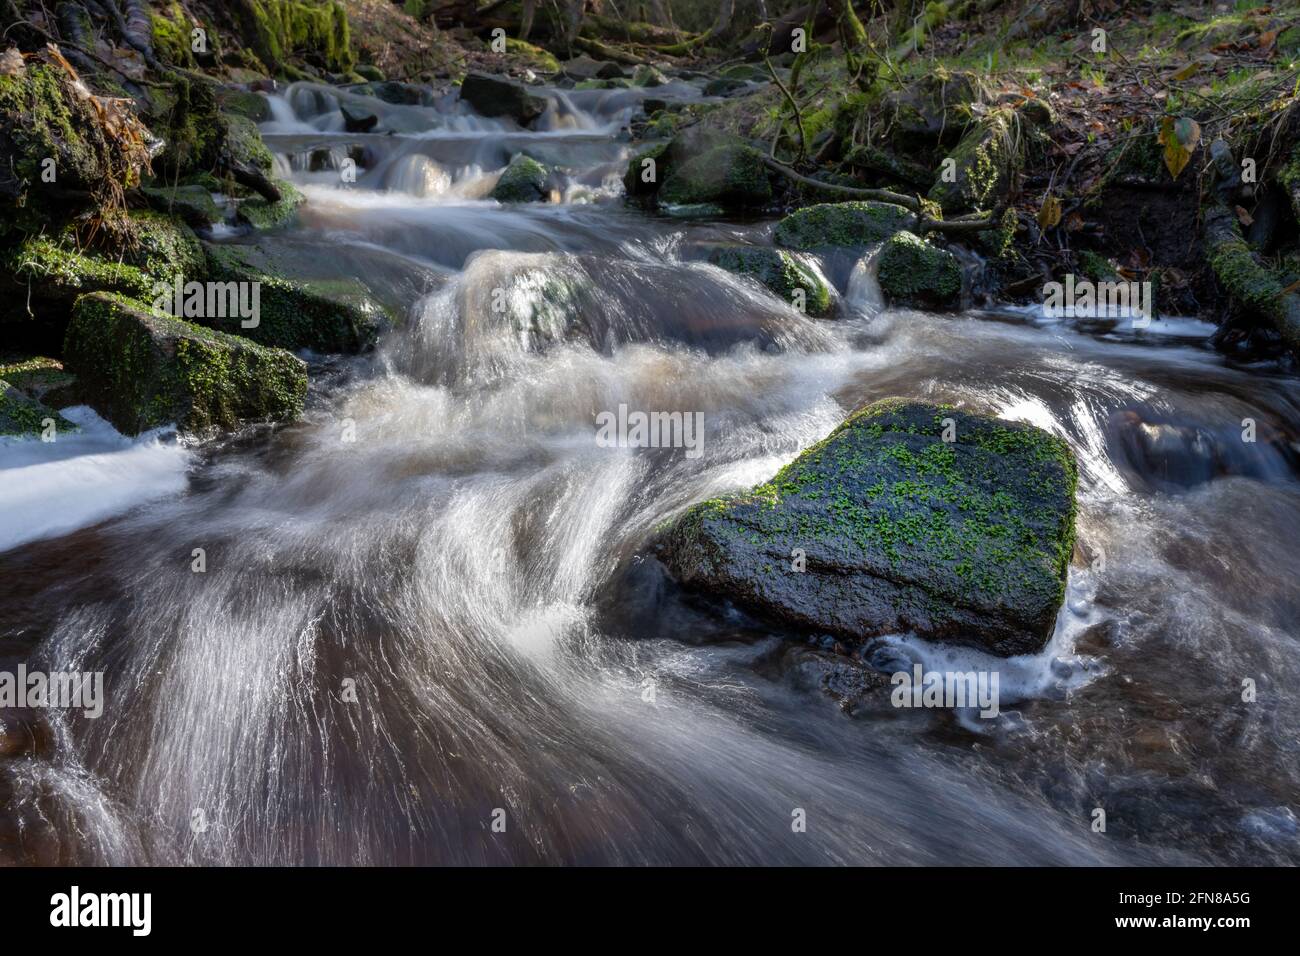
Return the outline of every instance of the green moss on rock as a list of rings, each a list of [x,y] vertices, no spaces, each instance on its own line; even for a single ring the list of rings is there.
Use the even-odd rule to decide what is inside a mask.
[[[1007,197],[1023,164],[1023,146],[1019,118],[1012,109],[1000,109],[992,112],[972,126],[949,155],[954,164],[952,181],[947,181],[942,172],[927,195],[946,212],[993,208]]]
[[[748,208],[761,207],[772,200],[772,188],[769,173],[758,150],[742,145],[725,145],[712,148],[679,164],[674,162],[659,191],[659,198],[662,203],[677,205],[712,203],[728,208]]]
[[[748,492],[705,501],[688,510],[666,533],[659,550],[670,569],[684,584],[722,596],[774,618],[859,644],[876,635],[912,631],[925,638],[976,646],[1000,656],[1038,652],[1050,638],[1063,596],[1074,537],[1076,464],[1065,442],[1029,425],[1001,421],[943,406],[889,399],[864,408],[766,482]],[[791,558],[801,550],[807,565],[796,571]]]
[[[213,197],[216,191],[211,184],[205,185],[190,183],[175,186],[161,185],[143,187],[141,191],[153,209],[163,214],[179,216],[187,223],[197,228],[208,228],[226,219],[225,212]]]
[[[549,174],[545,166],[530,157],[521,153],[515,155],[505,169],[490,196],[501,203],[544,201],[547,197],[547,183]]]
[[[46,434],[48,428],[53,428],[54,433],[73,431],[77,427],[57,412],[30,397],[5,379],[0,378],[0,436],[38,437]]]
[[[752,277],[765,286],[776,295],[810,315],[822,317],[831,311],[833,301],[828,286],[816,274],[785,251],[759,246],[726,246],[711,250],[709,262],[732,273]]]
[[[957,258],[951,252],[937,247],[909,232],[898,232],[886,242],[880,253],[878,279],[882,291],[891,302],[936,309],[953,308],[959,306],[962,283],[962,274]]]
[[[654,195],[670,171],[671,154],[668,143],[660,143],[636,153],[629,161],[623,181],[627,197],[645,197]],[[647,166],[645,161],[653,161],[653,166]]]
[[[308,349],[324,353],[359,353],[373,347],[386,320],[385,311],[356,280],[294,280],[266,271],[267,263],[255,246],[207,244],[207,280],[217,282],[259,282],[259,323],[255,328],[243,329],[240,317],[201,319],[206,324],[223,331],[244,336],[260,344],[294,350]]]
[[[345,7],[337,0],[246,0],[234,6],[233,11],[241,26],[241,35],[263,64],[273,69],[284,70],[290,66],[289,58],[297,56],[320,63],[327,71],[340,74],[350,74],[355,66],[355,56],[351,46],[350,28]]]
[[[251,197],[240,202],[238,209],[239,217],[261,231],[278,228],[290,222],[299,208],[305,201],[303,194],[289,182],[276,179],[275,184],[282,196],[277,202],[271,202],[260,196]]]
[[[809,250],[837,247],[863,247],[882,242],[913,223],[914,217],[906,208],[892,204],[867,201],[819,204],[798,210],[785,218],[777,225],[774,236],[777,245],[796,250]]]
[[[201,432],[216,428],[229,429],[251,421],[289,421],[301,413],[307,387],[306,364],[287,351],[263,347],[240,337],[225,334],[173,318],[138,301],[110,294],[96,293],[78,299],[64,344],[65,362],[78,377],[80,389],[93,408],[125,434],[135,434],[148,429],[174,423],[186,431]]]

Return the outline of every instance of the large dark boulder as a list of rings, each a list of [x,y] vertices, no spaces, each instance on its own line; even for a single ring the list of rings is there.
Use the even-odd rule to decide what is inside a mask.
[[[745,145],[730,144],[711,148],[681,163],[674,162],[659,192],[659,202],[672,205],[715,204],[724,208],[752,208],[764,206],[771,201],[773,193],[770,174],[759,151]]]
[[[1038,652],[1049,640],[1063,595],[1074,535],[1076,464],[1065,442],[1035,427],[993,419],[941,406],[889,399],[864,408],[764,484],[742,494],[709,500],[692,507],[664,534],[659,553],[679,581],[787,623],[834,635],[851,647],[879,635],[911,631],[925,638],[975,646],[1001,656]],[[799,549],[807,562],[803,571],[796,570]]]
[[[134,434],[166,424],[176,424],[186,431],[201,432],[216,428],[232,428],[249,421],[290,421],[301,412],[307,388],[306,363],[285,350],[261,346],[241,337],[218,332],[183,321],[125,297],[96,292],[79,299],[66,335],[64,354],[67,367],[78,376],[78,385],[89,404],[124,434]]]
[[[479,73],[469,73],[460,87],[460,97],[482,116],[493,118],[506,117],[525,127],[546,111],[547,100],[533,94],[522,84],[508,79]]]

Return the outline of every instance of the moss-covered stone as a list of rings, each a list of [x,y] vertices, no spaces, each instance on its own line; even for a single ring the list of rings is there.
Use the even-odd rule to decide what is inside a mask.
[[[77,296],[88,292],[107,291],[138,297],[148,296],[155,281],[138,267],[125,262],[113,261],[79,251],[68,237],[55,240],[39,235],[0,252],[0,271],[31,291],[22,298],[24,309],[30,301],[39,316],[43,307],[54,303],[60,310],[70,306]]]
[[[256,196],[242,200],[239,204],[238,211],[239,217],[259,230],[275,229],[285,225],[292,220],[298,209],[305,201],[303,194],[289,182],[277,179],[274,183],[282,196],[277,202],[271,202],[261,196]]]
[[[629,161],[627,169],[623,179],[626,195],[631,198],[642,198],[654,195],[670,171],[671,155],[668,143],[660,143],[636,153]],[[651,161],[652,165],[647,165],[647,161]]]
[[[306,365],[288,351],[263,347],[240,337],[225,334],[173,318],[138,301],[110,294],[96,293],[78,299],[64,343],[65,362],[77,377],[85,398],[97,412],[125,434],[135,434],[148,429],[174,423],[186,431],[200,432],[215,428],[232,428],[247,422],[293,420],[301,411],[307,388]]]
[[[120,204],[121,192],[135,187],[148,160],[144,143],[131,138],[138,132],[130,115],[121,116],[122,138],[109,136],[99,108],[84,85],[74,83],[69,73],[57,64],[30,60],[17,72],[0,74],[0,209],[0,236],[21,232],[29,234],[57,229],[81,212],[108,209]]]
[[[197,66],[192,48],[191,25],[180,3],[172,1],[168,3],[154,4],[155,9],[150,15],[151,33],[155,54],[164,63],[185,68],[193,68]]]
[[[523,65],[537,72],[549,74],[559,73],[561,69],[559,62],[553,54],[546,50],[525,41],[507,37],[505,42],[507,55],[511,57],[512,62]]]
[[[241,29],[241,35],[263,64],[272,69],[286,71],[291,57],[301,57],[333,73],[346,75],[353,71],[355,63],[346,8],[337,0],[247,0],[232,6]]]
[[[244,336],[260,344],[295,350],[309,349],[321,353],[358,353],[372,348],[386,320],[386,313],[361,284],[353,279],[291,279],[273,272],[274,262],[255,246],[206,244],[207,280],[218,282],[259,282],[259,325],[250,329],[243,328],[239,317],[200,319],[203,323],[219,330]]]
[[[949,407],[891,400],[865,407],[765,483],[748,492],[705,501],[688,510],[666,533],[660,550],[671,571],[685,584],[721,596],[783,621],[837,636],[852,646],[881,634],[913,632],[925,638],[974,645],[1000,656],[1038,652],[1049,639],[1063,596],[1074,536],[1076,465],[1067,443],[1032,426],[995,420]],[[799,571],[792,562],[800,551],[805,563]]]
[[[547,197],[547,183],[549,174],[545,166],[528,156],[521,153],[515,155],[505,169],[490,195],[495,200],[508,203],[544,201]]]
[[[763,246],[723,246],[710,251],[709,262],[732,273],[754,278],[779,297],[810,315],[822,317],[831,311],[833,301],[828,286],[810,269],[800,263],[787,252]]]
[[[958,260],[951,252],[937,247],[910,232],[898,232],[886,242],[880,253],[878,279],[882,292],[893,303],[936,309],[956,308],[960,303],[962,275]]]
[[[976,209],[990,209],[1006,199],[1023,164],[1023,148],[1019,117],[1012,109],[999,109],[990,113],[971,127],[947,158],[954,160],[952,182],[941,172],[927,195],[946,212]]]
[[[252,120],[235,114],[225,114],[226,135],[225,148],[229,156],[239,165],[269,172],[274,166],[273,157],[263,141],[256,125]]]
[[[772,187],[769,173],[758,150],[742,145],[724,145],[712,148],[679,164],[674,163],[659,191],[659,198],[662,203],[681,205],[712,203],[728,208],[759,208],[772,200]]]
[[[218,104],[221,110],[228,114],[240,116],[257,123],[265,122],[271,119],[270,105],[266,97],[256,92],[230,88],[223,88],[217,95]]]
[[[840,247],[864,247],[881,242],[912,224],[915,219],[906,208],[892,204],[868,201],[819,204],[798,210],[779,222],[774,233],[775,244],[791,249],[806,250]]]
[[[205,229],[225,220],[226,216],[225,210],[213,198],[216,191],[209,185],[190,183],[176,186],[163,185],[145,186],[141,191],[153,209],[163,214],[177,216],[195,228]]]
[[[76,376],[64,370],[60,360],[47,356],[32,356],[0,365],[0,377],[28,397],[52,409],[61,409],[81,402],[76,391]]]
[[[76,426],[54,410],[33,399],[5,379],[0,378],[0,436],[42,436],[52,429],[54,434],[75,430]]]

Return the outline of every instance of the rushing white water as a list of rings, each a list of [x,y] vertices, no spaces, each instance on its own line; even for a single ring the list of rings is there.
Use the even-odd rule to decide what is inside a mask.
[[[1295,381],[1232,368],[1184,334],[1100,333],[1014,314],[941,316],[883,309],[869,262],[825,265],[843,283],[837,320],[810,321],[758,287],[702,262],[714,241],[762,241],[767,226],[656,221],[615,201],[503,207],[476,193],[521,147],[568,155],[571,182],[604,182],[627,155],[611,135],[635,98],[554,95],[556,116],[580,117],[536,134],[468,115],[451,97],[418,107],[346,102],[380,117],[379,131],[348,135],[321,88],[272,99],[271,146],[309,190],[294,234],[270,240],[382,287],[409,307],[375,354],[316,377],[312,405],[301,424],[182,453],[73,538],[28,543],[0,554],[0,573],[22,583],[1,605],[7,632],[47,668],[104,669],[108,711],[99,721],[54,714],[48,756],[0,763],[0,822],[13,860],[195,863],[1119,863],[1296,861],[1299,509],[1290,423],[1297,419]],[[647,549],[659,524],[692,502],[766,479],[865,400],[896,394],[963,403],[1032,422],[1067,437],[1080,459],[1080,559],[1051,645],[1040,655],[1003,662],[1005,711],[995,722],[932,711],[895,711],[885,693],[847,716],[810,681],[815,653],[787,634],[677,590]],[[704,413],[704,454],[600,448],[594,416],[617,406]],[[76,457],[23,492],[24,511],[78,498],[109,503],[115,484],[78,484]],[[886,648],[900,659],[968,669],[977,658],[898,635]],[[308,158],[321,145],[369,163],[350,185]],[[1266,436],[1252,446],[1233,439],[1246,416]],[[1256,705],[1239,704],[1243,677],[1262,689]],[[1092,808],[1104,806],[1108,835],[1090,831]]]

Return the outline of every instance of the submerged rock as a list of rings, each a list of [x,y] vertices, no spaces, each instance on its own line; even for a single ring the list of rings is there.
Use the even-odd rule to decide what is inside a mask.
[[[535,95],[520,83],[499,77],[478,73],[469,73],[460,87],[460,97],[480,115],[491,118],[508,117],[521,126],[526,126],[546,111],[547,100]]]
[[[542,201],[547,198],[547,183],[549,174],[545,166],[528,156],[521,153],[514,156],[503,172],[490,196],[500,202],[529,202]]]
[[[971,645],[1002,656],[1040,651],[1050,637],[1063,595],[1074,535],[1076,465],[1065,442],[1029,425],[1000,421],[941,406],[889,399],[864,408],[764,484],[746,493],[705,501],[689,509],[666,533],[659,548],[667,566],[682,582],[786,622],[834,635],[853,645],[882,634],[912,631],[925,638]]]
[[[880,253],[878,268],[878,280],[882,291],[891,302],[919,307],[937,309],[955,308],[959,305],[962,282],[961,268],[955,255],[937,247],[912,233],[904,231],[897,233],[886,242]]]
[[[715,204],[728,208],[751,208],[766,205],[772,199],[772,188],[769,173],[758,150],[742,145],[724,145],[709,149],[681,163],[674,162],[659,192],[660,202],[673,205]]]
[[[818,204],[798,210],[779,222],[773,235],[777,245],[796,250],[809,250],[839,247],[865,247],[884,241],[912,224],[914,217],[906,208],[888,203],[868,201]]]
[[[809,315],[824,316],[832,310],[832,299],[828,285],[810,269],[798,262],[787,252],[763,246],[723,246],[710,251],[709,262],[732,273],[753,277],[778,296]]]
[[[291,420],[301,412],[307,385],[306,364],[286,350],[263,347],[243,338],[221,333],[171,317],[140,302],[104,292],[83,296],[76,304],[64,344],[65,363],[78,377],[79,387],[90,405],[124,434],[134,435],[151,428],[174,423],[187,431],[235,427],[246,422]]]

